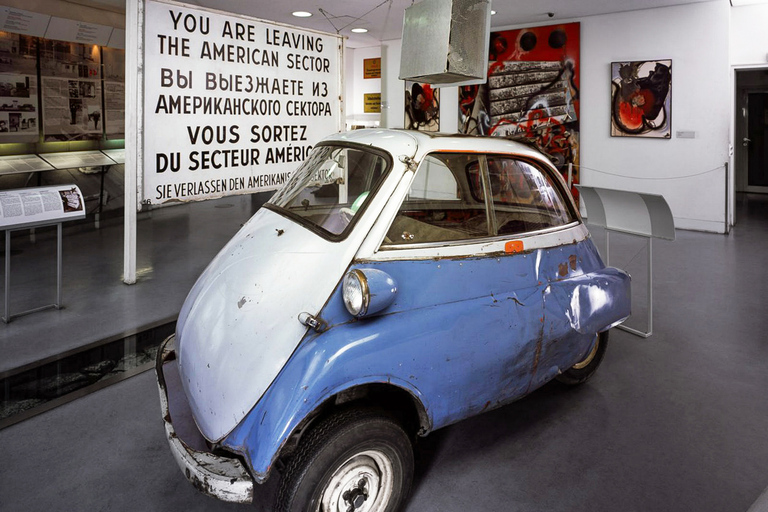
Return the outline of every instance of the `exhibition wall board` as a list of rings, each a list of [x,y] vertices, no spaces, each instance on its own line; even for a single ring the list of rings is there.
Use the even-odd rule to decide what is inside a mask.
[[[37,142],[39,135],[39,124],[37,70],[37,38],[23,35],[0,32],[0,143],[23,142]]]
[[[0,31],[0,143],[66,142],[88,140],[119,140],[124,138],[125,108],[125,61],[124,50],[74,42],[41,38],[18,33]]]
[[[322,137],[341,130],[341,97],[343,40],[341,36],[167,2],[147,1],[145,5],[144,56],[144,75],[143,178],[139,185],[142,204],[197,200],[277,189]]]

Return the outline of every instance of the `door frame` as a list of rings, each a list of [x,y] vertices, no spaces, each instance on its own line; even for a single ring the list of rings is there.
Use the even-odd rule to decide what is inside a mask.
[[[740,131],[738,123],[741,119],[739,95],[741,91],[737,87],[736,74],[740,71],[751,71],[768,70],[768,64],[761,64],[757,65],[732,65],[730,78],[731,84],[731,117],[729,155],[729,174],[727,181],[726,207],[727,211],[726,234],[736,222],[735,213],[736,190],[737,184],[746,186],[746,154],[740,140],[737,140],[737,135]]]

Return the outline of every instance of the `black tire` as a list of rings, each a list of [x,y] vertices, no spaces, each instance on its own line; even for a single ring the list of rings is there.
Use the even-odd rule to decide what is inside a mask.
[[[585,358],[585,359],[573,366],[556,377],[559,382],[571,386],[581,384],[587,381],[595,372],[601,363],[604,357],[608,342],[608,330],[598,334],[595,344]]]
[[[326,512],[322,502],[335,504],[328,510],[336,511],[341,502],[341,510],[348,510],[352,502],[359,507],[364,504],[366,512],[395,512],[401,509],[409,494],[414,471],[413,448],[409,437],[395,418],[384,411],[368,408],[356,408],[339,411],[318,423],[300,442],[299,446],[286,466],[280,485],[275,510],[279,512]]]

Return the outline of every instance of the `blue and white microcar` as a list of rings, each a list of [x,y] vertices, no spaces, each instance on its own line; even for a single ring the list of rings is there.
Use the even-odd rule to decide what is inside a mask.
[[[553,379],[575,385],[591,377],[603,358],[610,329],[630,315],[630,277],[624,272],[604,265],[560,175],[545,157],[524,145],[502,139],[435,135],[395,130],[363,130],[329,136],[315,147],[307,160],[219,253],[197,281],[182,307],[175,332],[159,351],[157,369],[165,426],[170,446],[184,474],[199,490],[227,501],[252,502],[254,487],[279,473],[276,511],[336,511],[391,512],[401,508],[408,496],[414,468],[413,443],[434,430],[516,400]]]

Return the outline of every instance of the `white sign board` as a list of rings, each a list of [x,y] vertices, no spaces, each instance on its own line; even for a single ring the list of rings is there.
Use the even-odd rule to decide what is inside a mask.
[[[197,200],[277,189],[307,156],[313,145],[326,135],[339,131],[341,126],[341,87],[343,39],[339,36],[169,3],[150,1],[145,3],[144,76],[144,161],[140,201],[146,204]]]
[[[85,217],[85,205],[82,193],[76,185],[60,185],[53,186],[0,191],[0,228],[7,229],[66,221]]]

